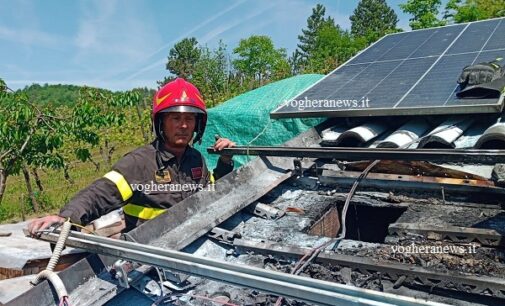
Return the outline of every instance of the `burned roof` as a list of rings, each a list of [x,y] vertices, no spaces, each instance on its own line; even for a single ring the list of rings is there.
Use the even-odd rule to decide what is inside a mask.
[[[170,209],[168,213],[146,223],[127,235],[127,239],[167,249],[179,249],[200,256],[287,273],[292,273],[300,258],[324,244],[328,246],[298,273],[303,276],[386,293],[457,305],[494,305],[503,303],[505,297],[503,239],[505,224],[502,189],[494,185],[487,175],[480,175],[427,162],[417,163],[408,162],[398,163],[385,161],[363,181],[352,199],[344,221],[342,212],[350,186],[367,161],[347,165],[335,160],[306,160],[302,162],[304,171],[295,175],[285,170],[292,168],[293,158],[258,158],[229,176],[222,178],[221,187],[213,194],[198,193]],[[114,258],[94,257],[62,272],[62,277],[70,280],[70,299],[84,304],[131,305],[150,305],[154,302],[161,303],[157,273],[147,273],[128,289],[122,288],[105,267],[114,263]],[[165,275],[163,302],[176,305],[208,305],[212,304],[245,305],[269,305],[277,303],[278,297],[253,289],[233,286],[199,277],[174,274],[176,277]],[[337,127],[331,120],[291,140],[286,146],[305,145],[311,147],[323,144],[325,134]],[[51,300],[51,293],[39,289],[37,294],[29,293],[13,301],[11,305],[21,305],[35,296],[42,301]],[[346,224],[346,239],[329,244]],[[85,272],[87,281],[71,281],[76,271]],[[283,305],[306,305],[300,301],[284,299]]]

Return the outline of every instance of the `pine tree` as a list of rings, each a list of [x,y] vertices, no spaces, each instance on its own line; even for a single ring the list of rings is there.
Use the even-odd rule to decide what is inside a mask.
[[[369,44],[388,33],[396,32],[397,30],[398,17],[392,8],[388,6],[385,0],[361,0],[351,16],[350,15],[351,25],[351,34],[356,37],[366,37]]]
[[[296,64],[298,65],[302,64],[307,61],[313,51],[315,41],[316,41],[317,32],[326,24],[335,25],[333,18],[329,17],[325,19],[325,8],[322,4],[317,4],[315,8],[312,9],[312,14],[307,20],[307,29],[302,29],[302,34],[298,36],[300,43],[297,45],[299,49],[299,62]]]
[[[166,69],[176,76],[181,77],[187,79],[191,79],[195,69],[195,65],[199,59],[201,54],[201,50],[198,46],[198,41],[193,37],[191,38],[185,38],[175,44],[173,48],[169,52],[168,61],[166,65]]]

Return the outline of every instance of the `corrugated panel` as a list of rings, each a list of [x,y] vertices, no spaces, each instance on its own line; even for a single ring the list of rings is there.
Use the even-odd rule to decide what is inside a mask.
[[[410,143],[407,148],[448,148],[461,149],[465,148],[500,149],[505,149],[505,113],[499,117],[488,115],[460,116],[449,116],[434,118],[427,116],[412,117],[402,120],[395,119],[389,121],[372,117],[358,124],[347,126],[337,125],[322,132],[322,146],[351,147],[402,147]]]

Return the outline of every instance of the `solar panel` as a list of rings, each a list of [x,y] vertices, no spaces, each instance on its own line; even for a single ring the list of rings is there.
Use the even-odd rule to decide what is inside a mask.
[[[460,114],[467,113],[493,113],[502,112],[504,97],[487,99],[460,99],[455,96],[458,89],[456,81],[463,68],[468,65],[490,61],[505,55],[505,18],[495,19],[387,35],[377,42],[360,53],[290,101],[284,103],[270,114],[272,118],[295,117],[324,117],[390,115]]]

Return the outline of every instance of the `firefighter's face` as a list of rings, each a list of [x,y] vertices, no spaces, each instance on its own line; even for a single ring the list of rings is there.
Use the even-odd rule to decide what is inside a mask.
[[[196,123],[196,115],[193,113],[181,113],[172,112],[164,114],[163,120],[163,126],[162,126],[165,138],[168,145],[178,147],[184,147],[188,145],[192,138]]]

